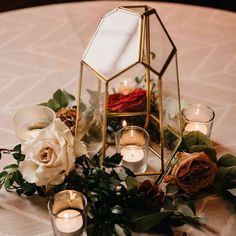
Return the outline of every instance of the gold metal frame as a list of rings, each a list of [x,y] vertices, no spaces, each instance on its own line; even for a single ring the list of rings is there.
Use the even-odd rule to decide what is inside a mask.
[[[102,159],[105,155],[106,147],[113,144],[107,142],[107,117],[137,116],[142,115],[146,116],[145,123],[145,129],[150,122],[150,118],[154,119],[160,125],[160,148],[162,152],[158,153],[150,147],[149,149],[157,156],[161,159],[161,171],[149,171],[142,173],[136,173],[136,175],[159,175],[160,179],[165,173],[181,141],[182,133],[177,133],[169,128],[172,133],[174,133],[179,140],[178,144],[172,154],[172,156],[166,164],[164,161],[164,136],[163,113],[162,92],[163,94],[162,81],[162,77],[173,58],[175,58],[176,64],[176,71],[178,102],[179,111],[181,111],[180,102],[179,79],[178,74],[177,55],[177,51],[175,46],[155,9],[145,5],[135,6],[122,6],[105,15],[104,17],[108,16],[117,10],[128,12],[140,16],[139,49],[137,61],[117,73],[109,78],[108,78],[95,69],[85,61],[83,56],[81,61],[80,78],[78,93],[77,125],[79,121],[79,105],[82,91],[81,91],[83,83],[83,68],[86,67],[95,77],[99,79],[99,83],[98,90],[101,90],[101,83],[104,83],[105,87],[105,99],[104,103],[103,126],[102,132],[103,134],[103,143],[101,153]],[[107,112],[108,94],[108,86],[110,81],[116,78],[123,73],[137,65],[137,64],[141,64],[145,67],[147,98],[146,111],[142,112],[123,112],[125,113],[111,112]],[[150,59],[151,46],[150,43],[150,23],[149,18],[151,15],[155,15],[166,35],[172,47],[172,49],[164,64],[159,72],[151,66]],[[154,73],[159,78],[158,85],[159,93],[161,98],[159,102],[159,120],[151,113],[150,88],[150,72]],[[98,27],[87,48],[84,55],[85,56],[90,47],[93,40],[96,35],[103,20],[101,17]],[[136,10],[138,8],[143,8],[143,13]],[[145,59],[143,54],[144,50],[146,52]],[[182,119],[179,116],[180,123]],[[178,113],[181,116],[181,112]],[[77,133],[77,127],[76,129],[76,135]]]

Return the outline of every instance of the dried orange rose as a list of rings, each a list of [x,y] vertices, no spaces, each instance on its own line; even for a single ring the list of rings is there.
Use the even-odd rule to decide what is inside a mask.
[[[215,162],[211,160],[209,156],[203,152],[196,152],[191,154],[187,153],[176,153],[179,160],[172,170],[171,175],[165,176],[164,181],[167,182],[175,182],[184,192],[189,193],[194,193],[198,192],[203,189],[210,187],[213,183],[217,172],[217,166]]]
[[[64,122],[70,130],[73,135],[75,134],[76,118],[76,109],[74,108],[61,108],[58,112],[57,110],[56,116],[57,118],[61,118],[59,119]]]

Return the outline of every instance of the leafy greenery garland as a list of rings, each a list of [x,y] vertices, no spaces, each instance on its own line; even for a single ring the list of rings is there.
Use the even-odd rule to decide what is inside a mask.
[[[76,168],[67,176],[62,184],[55,186],[48,191],[43,187],[37,186],[24,180],[22,175],[18,169],[18,164],[26,158],[21,151],[21,145],[17,145],[13,150],[0,149],[0,158],[2,153],[8,153],[12,155],[16,162],[12,164],[5,166],[0,174],[0,187],[4,186],[7,191],[15,191],[20,195],[22,194],[30,196],[36,193],[41,196],[48,196],[65,189],[73,189],[84,193],[88,201],[88,212],[89,224],[92,229],[92,235],[110,236],[111,235],[131,235],[131,231],[144,232],[160,232],[169,235],[173,235],[173,227],[180,226],[184,224],[188,224],[201,230],[208,229],[204,218],[195,215],[195,203],[200,198],[210,194],[220,194],[228,200],[231,200],[236,210],[236,158],[230,154],[223,155],[217,162],[218,168],[218,172],[212,187],[200,193],[192,195],[187,195],[177,186],[169,183],[166,187],[164,202],[157,198],[158,190],[153,191],[140,191],[140,184],[133,173],[127,168],[120,166],[121,157],[118,153],[110,157],[106,157],[101,165],[99,162],[99,156],[95,155],[92,161],[85,156],[76,157]],[[191,132],[185,134],[180,147],[180,151],[195,152],[203,151],[216,161],[216,153],[210,140],[199,132]],[[75,98],[64,91],[58,90],[48,102],[43,104],[57,110],[62,106],[68,106],[70,102]],[[153,185],[154,190],[157,186]]]

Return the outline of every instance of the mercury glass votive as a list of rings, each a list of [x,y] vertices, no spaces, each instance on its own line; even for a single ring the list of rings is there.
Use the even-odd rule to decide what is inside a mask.
[[[184,126],[184,130],[187,131],[199,131],[209,137],[210,137],[212,129],[212,127],[215,116],[214,110],[207,106],[199,104],[192,104],[187,108],[182,110],[182,114]]]
[[[143,172],[146,170],[147,166],[147,159],[149,143],[149,135],[146,130],[140,127],[136,126],[126,126],[117,132],[115,137],[116,141],[116,146],[117,152],[121,154],[122,156],[122,165],[128,168],[134,172]]]
[[[55,112],[51,109],[47,107],[38,105],[33,105],[35,106],[30,106],[19,109],[14,116],[13,121],[15,128],[15,130],[16,134],[21,141],[25,141],[30,138],[35,136],[39,131],[49,126],[53,121],[56,117],[56,116]]]
[[[87,216],[86,212],[87,202],[85,196],[81,193],[74,190],[65,190],[55,194],[54,196],[50,198],[48,204],[48,208],[51,219],[52,226],[55,236],[86,236]]]

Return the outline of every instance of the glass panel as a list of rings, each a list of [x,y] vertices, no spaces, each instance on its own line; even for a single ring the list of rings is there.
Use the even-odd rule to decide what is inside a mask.
[[[144,127],[145,122],[146,118],[147,106],[147,86],[145,78],[145,67],[141,64],[137,64],[125,72],[118,76],[108,82],[108,119],[108,133],[111,139],[115,138],[114,137],[114,132],[118,131],[122,126],[129,125],[136,125]]]
[[[84,55],[83,60],[88,64],[95,70],[107,78],[107,79],[117,74],[136,62],[138,61],[140,41],[141,16],[120,9],[116,9],[116,10],[110,13],[103,17],[94,36],[91,41]]]
[[[177,133],[177,135],[181,135],[181,125],[179,117],[180,112],[179,95],[179,87],[176,66],[176,54],[172,59],[170,63],[162,77],[163,99],[164,124],[164,126],[170,127],[173,131]]]
[[[156,14],[152,14],[146,18],[147,20],[147,26],[149,23],[150,29],[150,34],[149,32],[150,38],[150,51],[151,55],[150,60],[150,65],[152,69],[159,73],[162,69],[166,62],[166,61],[174,47],[168,37],[167,33],[161,24]],[[146,40],[144,40],[144,45],[143,49],[144,49],[143,55],[143,59],[144,63],[147,63],[146,56],[146,51],[145,46]]]
[[[164,155],[166,162],[172,157],[178,146],[180,141],[181,131],[181,123],[179,115],[181,113],[179,101],[179,95],[178,80],[176,66],[176,54],[172,59],[170,63],[162,77],[162,91],[163,95],[162,99],[163,109],[163,114],[164,136]]]
[[[83,70],[81,87],[80,106],[80,118],[78,126],[78,135],[77,133],[78,138],[85,142],[88,150],[89,155],[92,156],[96,154],[102,147],[103,135],[102,129],[103,125],[103,115],[105,84],[94,75],[90,70],[83,66]]]

